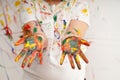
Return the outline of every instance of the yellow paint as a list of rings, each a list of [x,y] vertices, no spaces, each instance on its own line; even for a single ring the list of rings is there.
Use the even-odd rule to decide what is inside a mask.
[[[29,7],[25,9],[28,11],[31,11],[31,8]]]
[[[81,12],[87,16],[88,16],[88,10],[85,8],[84,10],[83,8]]]
[[[20,0],[16,0],[18,1],[15,1],[14,5],[17,7],[21,4]]]
[[[64,30],[62,30],[61,29],[60,34],[63,34]]]
[[[81,42],[86,43],[88,41],[81,39]]]
[[[32,57],[29,62],[30,65],[33,61],[35,59]]]
[[[27,48],[27,47],[32,48],[36,46],[36,44],[30,44],[30,42],[28,40],[24,47]]]
[[[7,15],[8,21],[9,22],[11,22],[11,18],[9,14]]]
[[[79,57],[80,56],[76,55],[76,60],[79,61]]]
[[[31,8],[30,7],[26,8],[26,9],[28,13],[28,14],[32,14]]]
[[[73,52],[77,50],[77,48],[71,48],[72,53]]]
[[[4,14],[0,14],[0,17],[4,16],[2,15]]]
[[[76,2],[76,0],[73,0],[73,3],[72,5],[73,7]]]
[[[80,30],[79,29],[77,33],[80,34]]]
[[[28,14],[32,14],[32,11],[29,11]]]
[[[18,9],[17,12],[20,12],[20,9]]]
[[[56,23],[55,26],[55,28],[58,28],[58,23]]]
[[[65,25],[63,25],[63,29],[66,29],[67,26]]]
[[[81,33],[80,30],[76,30],[78,35],[79,34]]]
[[[4,21],[2,20],[0,20],[0,24],[4,27]]]
[[[60,61],[60,64],[62,64],[64,60],[65,54],[66,53],[62,53]]]
[[[15,62],[18,62],[20,57],[20,55],[19,55],[15,58]]]
[[[67,39],[66,42],[67,43],[71,40],[69,39]]]
[[[40,5],[41,1],[42,0],[38,0],[38,4]]]

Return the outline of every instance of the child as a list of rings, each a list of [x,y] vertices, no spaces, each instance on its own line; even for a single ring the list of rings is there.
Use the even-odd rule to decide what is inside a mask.
[[[33,0],[35,1],[29,0],[23,0],[21,3],[20,18],[22,22],[23,25],[22,30],[23,34],[19,40],[15,43],[16,46],[21,45],[19,44],[24,43],[24,47],[20,53],[16,56],[15,60],[16,62],[25,54],[27,54],[23,61],[21,67],[25,69],[24,70],[23,80],[84,80],[85,72],[85,66],[86,66],[85,62],[88,63],[88,60],[83,53],[85,48],[86,47],[80,44],[83,44],[89,46],[89,44],[86,40],[82,39],[87,29],[89,24],[88,9],[88,5],[86,1],[82,0]],[[27,66],[29,67],[31,68],[27,68]]]

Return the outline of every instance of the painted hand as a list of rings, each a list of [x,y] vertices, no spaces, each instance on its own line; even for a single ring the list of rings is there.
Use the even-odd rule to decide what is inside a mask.
[[[62,65],[64,61],[66,55],[68,55],[68,58],[72,68],[74,69],[75,67],[73,59],[73,57],[77,65],[78,69],[81,69],[80,60],[79,55],[87,64],[88,62],[88,60],[82,51],[80,47],[81,47],[81,44],[83,44],[87,46],[91,45],[88,43],[90,42],[85,41],[87,40],[81,39],[80,38],[73,36],[72,36],[65,38],[62,42],[62,53],[60,61],[60,65]]]
[[[27,68],[28,67],[30,67],[32,63],[36,56],[38,56],[40,60],[40,64],[42,64],[42,58],[43,44],[43,38],[42,37],[38,35],[36,35],[26,36],[28,35],[24,36],[18,40],[15,44],[15,46],[17,46],[21,44],[24,44],[24,47],[21,51],[17,56],[15,59],[16,62],[18,62],[20,58],[24,56],[25,54],[25,57],[22,63],[21,67],[24,68],[27,62],[28,62]]]

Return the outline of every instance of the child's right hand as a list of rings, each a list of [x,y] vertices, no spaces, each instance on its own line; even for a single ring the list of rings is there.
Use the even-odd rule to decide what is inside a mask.
[[[21,51],[17,56],[15,59],[16,62],[20,60],[19,59],[25,55],[25,57],[22,63],[21,67],[24,68],[28,61],[28,65],[27,65],[29,68],[36,57],[37,56],[38,56],[40,60],[40,64],[42,64],[42,57],[43,49],[47,47],[47,39],[44,33],[42,32],[38,32],[39,31],[40,31],[39,29],[37,32],[36,32],[32,31],[34,29],[33,24],[35,24],[34,22],[30,22],[26,24],[25,24],[23,28],[23,32],[24,34],[15,44],[15,46],[17,46],[21,44],[25,45],[24,46],[24,47]],[[38,29],[41,27],[36,25],[36,28]]]

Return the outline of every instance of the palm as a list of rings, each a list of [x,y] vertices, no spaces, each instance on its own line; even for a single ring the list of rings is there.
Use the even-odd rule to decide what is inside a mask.
[[[17,46],[21,44],[24,44],[24,47],[21,51],[17,56],[15,59],[16,62],[20,60],[19,59],[25,55],[26,55],[23,61],[21,66],[22,66],[23,69],[28,61],[28,67],[30,67],[33,61],[38,54],[39,60],[40,58],[40,63],[42,63],[42,37],[35,35],[31,35],[33,36],[24,36],[18,40],[15,44]]]
[[[79,61],[79,56],[87,63],[88,63],[88,59],[86,57],[83,53],[80,47],[82,43],[83,44],[87,46],[89,46],[89,43],[87,41],[74,36],[70,36],[72,37],[69,37],[63,40],[62,45],[62,53],[60,61],[61,66],[62,65],[66,55],[67,53],[68,57],[68,58],[72,68],[74,69],[75,68],[73,60],[73,57],[77,65],[78,69],[81,69],[80,60]]]

